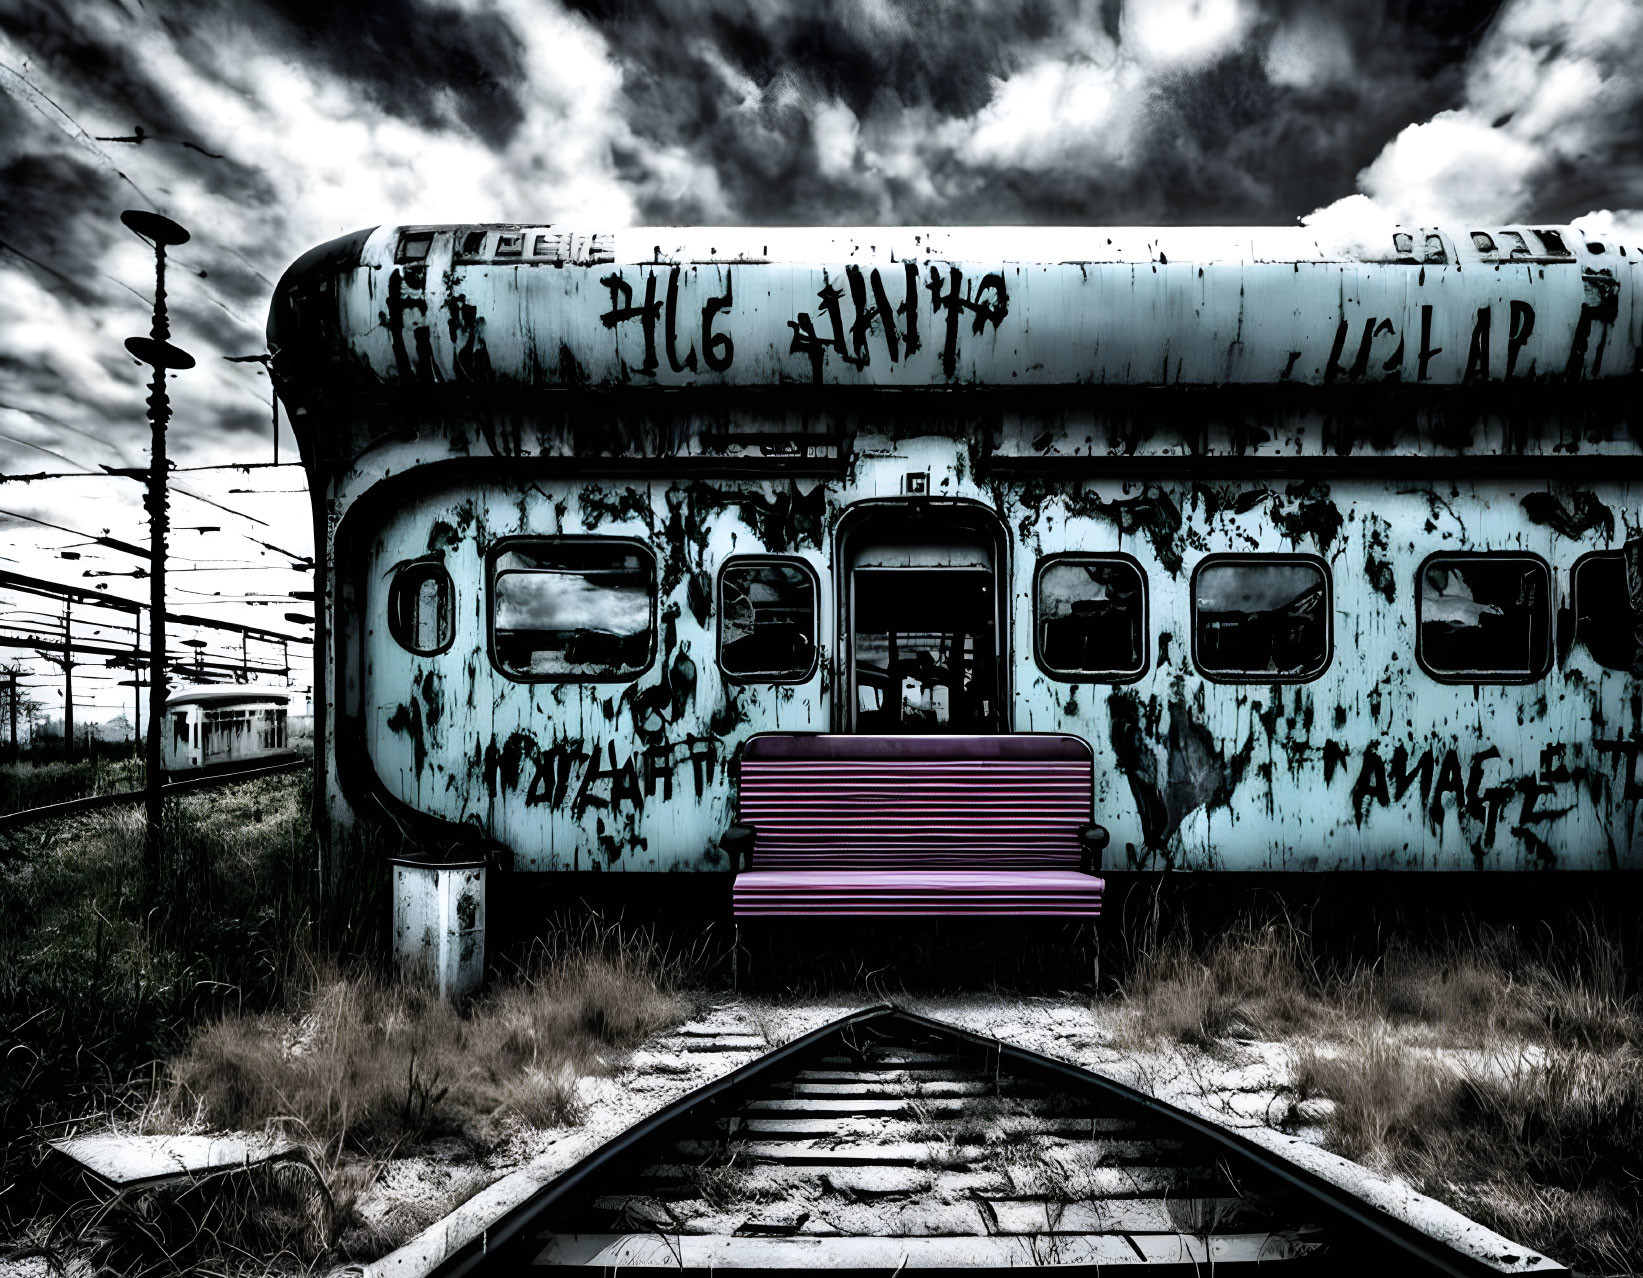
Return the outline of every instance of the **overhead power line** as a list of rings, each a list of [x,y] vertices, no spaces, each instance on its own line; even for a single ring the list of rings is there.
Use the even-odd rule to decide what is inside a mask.
[[[0,586],[47,597],[66,598],[107,607],[134,615],[151,608],[150,604],[83,588],[61,584],[0,569]],[[179,613],[167,609],[164,616],[167,621],[236,633],[275,642],[302,644],[313,644],[311,636],[284,633],[254,626]]]

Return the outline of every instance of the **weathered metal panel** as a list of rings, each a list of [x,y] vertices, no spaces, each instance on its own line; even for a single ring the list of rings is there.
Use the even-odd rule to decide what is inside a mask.
[[[840,524],[858,502],[917,493],[992,511],[1004,541],[1010,729],[1076,733],[1096,750],[1096,817],[1115,834],[1108,865],[1251,869],[1636,867],[1643,704],[1632,671],[1609,668],[1566,639],[1571,567],[1582,552],[1639,539],[1635,390],[1643,332],[1638,253],[1562,232],[1567,254],[1492,260],[1463,232],[1416,233],[1412,248],[1320,246],[1296,230],[645,231],[579,238],[540,228],[427,228],[425,258],[396,263],[402,229],[383,229],[309,256],[282,281],[270,330],[326,533],[327,802],[337,825],[381,798],[509,847],[521,869],[727,869],[715,843],[732,816],[731,760],[753,732],[843,727]],[[655,548],[659,579],[657,655],[628,683],[514,681],[490,657],[487,554],[500,538],[522,534],[628,536]],[[1524,684],[1440,683],[1415,665],[1415,577],[1426,556],[1442,550],[1531,552],[1547,561],[1560,619],[1552,668]],[[1315,679],[1267,684],[1214,682],[1191,646],[1193,572],[1211,555],[1314,554],[1328,570],[1334,657]],[[1032,573],[1045,555],[1093,551],[1131,554],[1148,582],[1147,670],[1128,683],[1067,683],[1046,675],[1033,656]],[[730,555],[795,554],[818,576],[821,662],[809,679],[789,684],[732,683],[720,675],[716,575]],[[386,626],[393,567],[432,555],[449,568],[457,593],[448,648],[416,656]]]
[[[387,792],[416,810],[478,827],[513,850],[521,869],[728,869],[714,844],[733,816],[728,761],[754,731],[829,729],[838,641],[823,628],[821,670],[805,685],[727,685],[716,663],[711,582],[726,555],[752,550],[799,554],[817,569],[825,618],[836,606],[830,532],[853,500],[896,494],[907,471],[928,471],[934,490],[987,503],[1011,532],[1012,729],[1076,733],[1096,750],[1095,817],[1114,831],[1108,865],[1304,870],[1336,868],[1635,868],[1643,721],[1632,675],[1599,666],[1580,645],[1565,651],[1544,678],[1526,685],[1440,684],[1414,664],[1414,587],[1419,564],[1435,550],[1530,550],[1552,565],[1559,609],[1567,604],[1570,564],[1587,549],[1620,548],[1641,495],[1630,482],[1598,482],[1571,492],[1536,481],[1469,479],[1429,484],[1342,477],[1299,483],[1079,480],[977,481],[957,440],[863,441],[848,480],[585,481],[531,474],[438,488],[393,507],[366,572],[365,745]],[[524,532],[623,534],[650,540],[664,564],[660,652],[646,674],[630,685],[510,682],[493,668],[487,651],[484,551],[497,537]],[[1334,656],[1320,678],[1293,685],[1212,683],[1192,664],[1189,585],[1194,567],[1211,553],[1315,553],[1330,567]],[[1149,670],[1124,686],[1054,681],[1032,655],[1032,571],[1040,556],[1070,550],[1128,552],[1143,566],[1150,588]],[[396,646],[384,625],[388,568],[439,548],[459,585],[455,642],[442,656],[415,657]],[[813,508],[814,522],[770,520],[771,510]]]
[[[317,280],[288,275],[277,298],[270,339],[289,383],[291,353],[316,332],[338,357],[323,375],[338,386],[599,387],[757,386],[796,383],[880,387],[1403,383],[1445,385],[1492,381],[1615,377],[1638,370],[1637,255],[1613,245],[1598,253],[1567,228],[1559,228],[1565,254],[1510,258],[1478,253],[1467,232],[1443,233],[1441,260],[1397,259],[1388,227],[1386,252],[1320,246],[1303,232],[1085,229],[787,233],[772,256],[768,230],[694,232],[665,257],[656,231],[614,232],[607,261],[578,266],[553,253],[496,256],[494,247],[509,228],[429,227],[425,256],[400,261],[406,228],[381,228],[364,241],[357,267]],[[459,248],[473,234],[492,246],[470,256]]]

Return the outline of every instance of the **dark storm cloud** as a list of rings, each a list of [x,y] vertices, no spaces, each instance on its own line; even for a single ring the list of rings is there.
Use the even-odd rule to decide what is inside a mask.
[[[839,2],[822,7],[689,1],[585,0],[574,6],[603,31],[623,69],[630,121],[637,136],[691,151],[712,165],[735,215],[755,222],[872,221],[887,215],[903,221],[1285,222],[1351,189],[1354,176],[1399,128],[1457,103],[1464,64],[1495,10],[1493,1],[1410,6],[1402,0],[1359,6],[1272,4],[1257,13],[1240,42],[1204,65],[1155,71],[1129,90],[1141,99],[1143,153],[1128,162],[1074,166],[966,156],[950,137],[914,144],[931,183],[915,183],[900,173],[822,174],[814,113],[819,104],[842,103],[860,124],[864,145],[912,112],[923,111],[933,126],[970,121],[992,101],[1001,81],[1040,60],[1072,56],[1095,32],[1111,43],[1124,32],[1123,5],[1110,0],[1092,17],[1090,6],[1044,0],[1022,5],[926,2],[884,7]],[[1279,26],[1301,22],[1326,31],[1344,51],[1343,73],[1316,85],[1275,82],[1262,53]],[[689,220],[702,211],[647,189],[643,212],[657,221]],[[637,180],[645,159],[631,147],[616,157]],[[757,102],[748,110],[739,78],[755,87]]]
[[[237,201],[268,203],[277,193],[266,175],[224,153],[223,139],[210,137],[209,121],[198,120],[187,104],[187,85],[163,83],[126,43],[85,21],[88,10],[47,0],[11,0],[0,8],[0,32],[28,50],[31,66],[77,84],[95,104],[97,114],[82,121],[65,112],[61,123],[89,149],[99,136],[135,137],[139,128],[147,137],[142,143],[104,143],[107,154],[118,157],[124,147],[174,148],[173,163],[182,175]]]
[[[372,108],[431,129],[461,126],[492,148],[506,146],[524,119],[527,87],[518,34],[502,15],[410,0],[379,0],[364,4],[305,3],[300,0],[270,0],[265,4],[219,0],[174,6],[173,14],[189,14],[197,20],[229,20],[249,25],[265,47],[279,47],[306,61],[314,61],[357,87]]]

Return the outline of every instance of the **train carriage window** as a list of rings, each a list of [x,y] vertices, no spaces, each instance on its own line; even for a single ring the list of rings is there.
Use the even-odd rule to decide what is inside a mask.
[[[406,232],[400,239],[396,256],[396,262],[402,264],[418,263],[426,260],[430,252],[433,235],[431,231]]]
[[[174,735],[174,746],[188,748],[190,744],[190,723],[189,714],[185,711],[173,713]]]
[[[1545,561],[1534,555],[1514,552],[1438,554],[1427,558],[1418,574],[1416,659],[1432,677],[1449,682],[1521,682],[1542,676],[1550,665],[1550,571]]]
[[[453,638],[453,587],[450,575],[441,563],[423,559],[400,568],[394,578],[389,595],[389,629],[396,641],[405,649],[419,655],[435,655],[449,648]]]
[[[800,559],[732,559],[721,573],[719,591],[719,659],[724,674],[731,679],[759,682],[802,682],[816,670],[818,587],[814,571]]]
[[[491,595],[494,661],[503,673],[518,679],[628,680],[649,668],[655,653],[657,569],[654,555],[640,543],[607,538],[512,539],[498,547],[492,558]]]
[[[1635,602],[1643,591],[1643,563],[1634,562],[1629,576],[1626,551],[1588,553],[1577,560],[1571,573],[1574,642],[1584,646],[1597,663],[1612,670],[1634,671],[1639,649],[1639,614]]]
[[[1140,677],[1146,668],[1146,582],[1139,564],[1128,556],[1112,554],[1071,554],[1048,557],[1039,566],[1034,597],[1036,654],[1040,667],[1053,678],[1073,681],[1126,682]]]
[[[1314,679],[1326,669],[1331,659],[1332,627],[1329,576],[1323,561],[1310,555],[1210,555],[1194,571],[1192,590],[1194,658],[1199,671],[1211,679],[1232,682],[1296,682]]]

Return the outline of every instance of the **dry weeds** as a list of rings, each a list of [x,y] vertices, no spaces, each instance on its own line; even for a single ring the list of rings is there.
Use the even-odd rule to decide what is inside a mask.
[[[1336,1150],[1408,1179],[1421,1191],[1438,1197],[1492,1228],[1584,1269],[1600,1272],[1638,1272],[1643,1266],[1643,1064],[1634,1051],[1600,1053],[1580,1048],[1552,1047],[1460,1064],[1378,1032],[1345,1044],[1329,1055],[1303,1048],[1294,1077],[1299,1094],[1324,1096],[1335,1103],[1326,1127]]]
[[[1329,1148],[1414,1182],[1419,1189],[1515,1239],[1584,1269],[1643,1273],[1643,1004],[1621,940],[1589,923],[1531,945],[1513,928],[1483,929],[1439,945],[1394,944],[1374,962],[1326,961],[1299,918],[1246,919],[1213,939],[1197,943],[1183,930],[1144,939],[1115,1011],[1116,1037],[1126,1047],[1155,1049],[1173,1043],[1225,1055],[1231,1038],[1289,1039],[1297,1044],[1287,1121],[1295,1122],[1308,1099],[1325,1099],[1320,1121]]]
[[[368,974],[330,974],[290,1013],[225,1017],[201,1029],[174,1066],[167,1102],[173,1121],[188,1126],[255,1131],[270,1123],[284,1124],[333,1160],[348,1152],[385,1159],[436,1136],[456,1135],[482,1149],[497,1141],[509,1121],[535,1127],[562,1127],[580,1121],[579,1079],[611,1071],[619,1053],[686,1015],[691,1005],[665,973],[651,966],[653,952],[640,940],[581,951],[561,946],[460,1010],[417,986]]]

